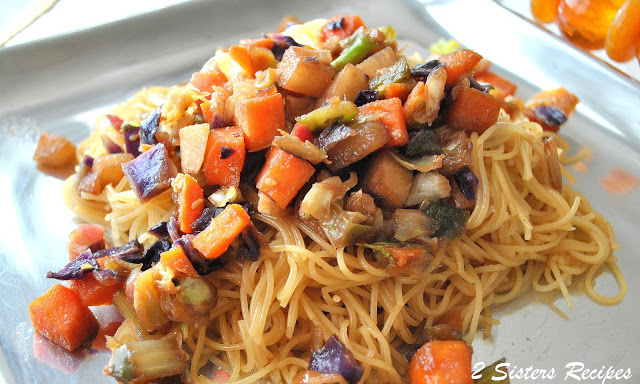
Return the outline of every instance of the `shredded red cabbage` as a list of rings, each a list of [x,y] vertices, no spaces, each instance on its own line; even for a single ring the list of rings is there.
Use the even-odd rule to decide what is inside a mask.
[[[158,129],[161,115],[161,107],[158,107],[157,109],[150,113],[146,119],[141,122],[140,127],[140,136],[142,144],[148,144],[153,145],[158,143],[157,138],[156,140],[155,135]]]
[[[357,383],[363,375],[364,367],[358,362],[350,351],[343,345],[334,333],[326,342],[323,347],[313,353],[309,364],[308,369],[321,373],[337,373],[343,376],[348,383],[353,384]]]
[[[375,101],[378,100],[379,94],[379,92],[375,90],[362,90],[360,91],[359,91],[354,102],[358,107]]]
[[[422,78],[426,79],[436,68],[441,67],[446,65],[436,60],[432,60],[425,63],[414,66],[411,70],[411,76],[414,78]]]
[[[148,229],[147,232],[159,238],[160,239],[164,239],[169,238],[169,234],[167,228],[167,222],[161,222],[157,224]]]
[[[111,154],[118,153],[122,153],[123,151],[121,147],[113,141],[110,137],[106,135],[101,135],[101,140],[106,151]]]
[[[96,259],[93,255],[91,251],[88,249],[79,255],[74,260],[67,264],[64,268],[57,272],[49,271],[45,277],[61,280],[79,280],[94,270],[99,269],[99,266]]]
[[[273,42],[273,46],[271,50],[277,60],[282,60],[283,53],[291,46],[302,46],[301,44],[297,43],[294,39],[289,36],[278,34],[268,34],[267,37],[271,38]]]
[[[130,263],[142,263],[143,248],[136,238],[123,246],[99,250],[93,253],[89,248],[78,256],[78,257],[69,263],[61,270],[57,272],[47,272],[47,278],[52,278],[60,280],[77,280],[82,278],[88,273],[94,271],[101,271],[97,259],[104,257],[114,257]]]
[[[321,132],[319,136],[313,140],[313,144],[322,150],[327,151],[334,147],[336,144],[350,136],[353,130],[352,128],[344,124],[334,124],[329,127]]]
[[[479,185],[479,180],[473,172],[469,167],[465,165],[458,172],[454,174],[455,181],[456,181],[462,193],[467,200],[471,201],[475,201],[476,197],[477,190]]]
[[[135,157],[138,157],[140,154],[140,128],[138,127],[126,124],[122,129],[124,137],[125,143],[126,152],[131,154]]]
[[[157,144],[131,161],[122,164],[122,169],[138,199],[144,203],[171,187],[171,181],[177,174],[177,169],[171,160],[168,152],[166,148],[163,144]]]
[[[562,110],[557,107],[553,106],[542,105],[532,108],[532,109],[537,119],[541,122],[547,125],[554,126],[559,126],[565,123],[568,118],[566,113]]]

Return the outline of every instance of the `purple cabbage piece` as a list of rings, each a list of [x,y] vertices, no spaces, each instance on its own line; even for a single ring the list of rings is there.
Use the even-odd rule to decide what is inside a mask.
[[[149,269],[155,264],[160,261],[160,255],[165,252],[171,249],[171,243],[167,240],[158,240],[146,250],[142,259],[140,263],[142,264],[141,270],[143,271]]]
[[[99,266],[96,259],[90,250],[86,250],[79,255],[74,260],[69,263],[61,270],[57,272],[53,272],[51,271],[47,273],[46,277],[60,280],[77,280],[82,278],[86,275],[94,270],[99,269]]]
[[[153,145],[158,143],[157,138],[156,140],[155,135],[158,129],[161,115],[161,107],[159,107],[149,114],[146,119],[141,122],[140,127],[140,138],[142,143],[145,144]]]
[[[178,224],[176,218],[172,216],[167,223],[167,231],[172,242],[173,241],[174,242],[182,236],[182,234],[178,227]]]
[[[224,209],[220,207],[208,207],[204,208],[203,212],[200,217],[193,222],[191,227],[194,233],[200,232],[207,228],[211,222],[211,220],[220,214]]]
[[[173,246],[181,246],[186,256],[189,260],[196,271],[200,275],[205,275],[213,272],[225,266],[227,262],[223,257],[212,259],[207,258],[193,246],[191,240],[195,236],[191,235],[185,235],[175,241]]]
[[[378,99],[379,93],[378,91],[372,90],[362,90],[360,91],[359,91],[354,102],[358,107],[375,101]]]
[[[83,159],[82,164],[86,166],[90,169],[93,165],[94,159],[92,156],[86,155],[85,155]]]
[[[139,148],[140,146],[140,129],[141,128],[129,125],[122,128],[124,137],[125,143],[126,152],[131,154],[135,157],[138,157],[141,153]]]
[[[123,152],[122,148],[117,144],[107,135],[101,135],[101,140],[106,151],[111,154],[119,153]]]
[[[479,185],[479,181],[471,169],[467,166],[463,166],[454,176],[455,179],[461,191],[465,198],[469,201],[475,201],[476,197],[477,190]]]
[[[353,384],[357,383],[361,378],[365,368],[356,360],[352,354],[340,341],[336,335],[332,335],[326,342],[324,346],[313,353],[309,364],[308,369],[321,373],[337,373],[343,376],[348,383]]]
[[[100,267],[96,259],[108,256],[118,258],[124,261],[135,263],[141,263],[143,249],[136,238],[123,246],[99,250],[95,252],[91,252],[91,250],[87,250],[82,253],[75,259],[66,265],[63,269],[58,272],[47,272],[47,278],[52,278],[60,280],[75,280],[80,279],[90,272],[94,271],[100,271]],[[115,276],[113,271],[101,271],[103,272]]]
[[[253,225],[251,224],[244,229],[241,233],[241,237],[242,241],[240,246],[237,252],[237,259],[241,262],[245,260],[254,262],[258,260],[260,253],[260,249],[261,245],[258,238],[259,234]]]
[[[168,222],[160,222],[147,230],[148,233],[157,237],[161,239],[169,238],[170,235],[169,235],[167,227]]]
[[[100,250],[92,254],[95,259],[103,257],[113,257],[121,259],[124,261],[132,263],[139,263],[143,255],[143,246],[135,239],[120,247],[115,247],[107,249]]]
[[[484,86],[478,82],[475,78],[471,77],[468,77],[468,79],[470,83],[470,88],[472,88],[480,91],[484,93],[488,93],[490,88],[488,86]]]
[[[278,34],[270,34],[266,36],[273,40],[273,46],[271,50],[277,60],[281,60],[284,53],[290,46],[302,46],[301,44],[297,43],[294,39],[289,36]]]
[[[411,70],[411,76],[414,78],[427,78],[436,68],[441,67],[446,65],[436,60],[432,60],[425,63],[414,66]]]
[[[217,113],[214,113],[212,117],[212,122],[211,120],[210,127],[213,128],[221,128],[225,126],[226,124],[223,116]]]
[[[328,151],[341,141],[349,137],[354,130],[348,126],[344,124],[334,124],[321,132],[319,136],[313,140],[313,144],[324,151]]]
[[[540,105],[542,106],[533,107],[532,109],[537,119],[541,122],[547,125],[555,126],[559,126],[565,123],[568,118],[566,113],[562,110],[554,106]]]
[[[171,160],[168,152],[163,144],[157,144],[131,161],[122,164],[122,169],[138,199],[144,203],[171,187],[171,181],[177,174],[177,169]]]
[[[345,21],[344,17],[342,17],[337,20],[332,21],[328,23],[327,22],[326,29],[329,30],[340,30],[344,28],[345,26]]]

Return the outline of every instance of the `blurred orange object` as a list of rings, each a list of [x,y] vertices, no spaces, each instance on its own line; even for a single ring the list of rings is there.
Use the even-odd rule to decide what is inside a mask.
[[[636,45],[636,58],[639,64],[640,64],[640,41],[639,39]]]
[[[558,7],[561,0],[531,0],[530,7],[533,17],[538,21],[544,23],[551,23],[555,21],[558,13]]]
[[[577,45],[587,49],[600,49],[604,47],[610,24],[615,16],[619,6],[614,1],[608,0],[561,0],[559,4],[557,22],[558,26],[568,39]]]
[[[627,0],[618,11],[610,26],[606,42],[606,52],[611,59],[618,62],[625,62],[632,59],[637,52],[636,46],[640,43],[640,0]]]

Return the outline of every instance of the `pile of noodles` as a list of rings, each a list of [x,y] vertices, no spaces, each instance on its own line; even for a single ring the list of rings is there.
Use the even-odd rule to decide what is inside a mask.
[[[475,208],[468,220],[466,232],[461,239],[443,247],[420,279],[406,276],[390,277],[362,247],[353,246],[338,250],[293,217],[274,217],[254,213],[252,219],[262,228],[269,245],[255,262],[232,263],[206,277],[216,288],[218,299],[207,326],[190,325],[184,328],[185,347],[191,356],[189,376],[193,382],[212,382],[200,373],[202,367],[216,365],[231,372],[230,382],[251,383],[261,379],[272,382],[291,382],[294,376],[308,366],[312,344],[335,333],[365,368],[364,379],[402,383],[408,365],[396,349],[401,345],[415,343],[415,328],[436,322],[455,308],[461,311],[466,340],[470,343],[480,329],[487,335],[498,321],[491,316],[492,306],[514,300],[531,288],[538,292],[560,292],[571,307],[568,287],[582,276],[587,295],[600,304],[615,304],[622,300],[627,288],[612,252],[617,248],[610,224],[593,210],[586,198],[564,183],[561,193],[552,187],[542,139],[545,134],[539,125],[527,121],[513,122],[502,115],[498,122],[481,135],[473,133],[473,170],[480,181]],[[169,190],[144,205],[139,202],[124,179],[116,186],[108,185],[100,195],[75,195],[71,177],[66,185],[64,195],[68,206],[80,217],[110,226],[115,243],[121,244],[138,237],[149,246],[156,239],[145,232],[151,226],[168,219],[176,209]],[[125,118],[137,118],[155,108],[162,101],[163,89],[150,89],[142,92],[113,112]],[[605,297],[594,291],[594,278],[606,263],[621,288],[615,297]],[[79,149],[97,155],[102,151],[99,138],[102,129],[99,121],[95,132]]]

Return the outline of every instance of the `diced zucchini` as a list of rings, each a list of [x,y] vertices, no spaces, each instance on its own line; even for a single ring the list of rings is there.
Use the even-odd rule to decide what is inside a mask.
[[[375,90],[382,86],[385,86],[389,84],[394,83],[402,82],[410,78],[411,74],[411,69],[406,59],[403,57],[390,67],[388,71],[382,74],[371,79],[369,82],[370,89]]]

